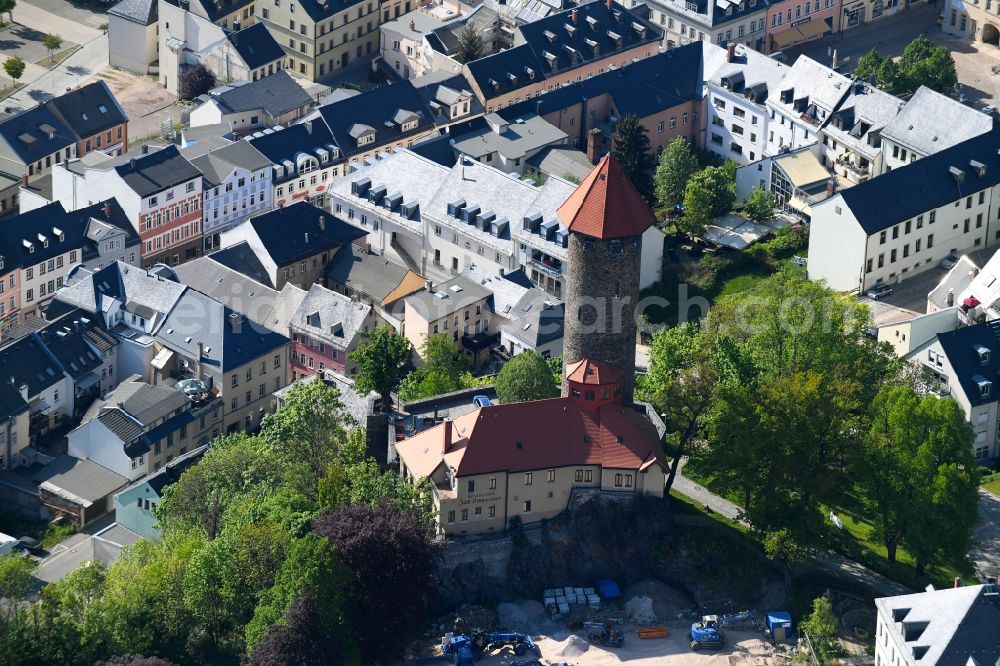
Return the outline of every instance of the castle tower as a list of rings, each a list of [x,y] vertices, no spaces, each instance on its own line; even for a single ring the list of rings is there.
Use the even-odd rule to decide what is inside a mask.
[[[655,222],[652,212],[614,158],[609,155],[604,157],[556,212],[570,233],[568,243],[568,273],[565,283],[564,365],[567,369],[585,359],[614,366],[624,373],[623,401],[631,405],[634,380],[636,336],[635,309],[639,299],[640,267],[643,232]],[[563,380],[563,396],[570,395],[569,381]]]

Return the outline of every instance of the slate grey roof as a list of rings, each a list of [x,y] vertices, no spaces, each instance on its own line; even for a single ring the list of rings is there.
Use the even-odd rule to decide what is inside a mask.
[[[72,501],[82,501],[84,506],[89,506],[126,485],[129,480],[90,460],[79,460],[63,454],[34,474],[31,479],[48,490],[62,494],[67,494]]]
[[[288,296],[285,291],[279,292],[226,265],[214,260],[214,254],[195,259],[177,266],[175,270],[182,283],[222,303],[235,311],[245,315],[252,321],[270,330],[284,334],[288,332],[288,323],[292,312],[284,313],[288,308],[282,303]]]
[[[143,434],[143,426],[123,410],[115,407],[104,409],[97,418],[106,428],[120,440],[127,444],[131,444]]]
[[[247,141],[237,141],[192,160],[191,163],[202,173],[204,187],[217,186],[223,183],[237,167],[253,172],[270,167],[272,163]]]
[[[292,205],[280,207],[253,217],[244,224],[250,224],[266,252],[279,268],[327,250],[335,252],[338,248],[366,235],[365,231],[336,218],[327,211],[302,200]]]
[[[704,64],[704,81],[718,86],[731,87],[732,91],[751,97],[759,104],[763,104],[768,95],[777,95],[781,82],[789,70],[788,66],[743,44],[737,44],[733,61],[727,61],[727,49],[707,41],[702,43]]]
[[[36,396],[46,389],[63,380],[64,376],[63,369],[36,332],[0,347],[0,381],[10,384],[18,388],[23,385],[27,386],[28,397]]]
[[[66,372],[75,380],[79,380],[102,365],[103,361],[97,352],[91,347],[84,330],[94,328],[96,324],[93,318],[79,317],[74,323],[66,318],[56,321],[41,329],[36,334]]]
[[[172,145],[148,154],[133,158],[121,165],[114,167],[116,172],[135,193],[142,197],[155,194],[200,176],[200,172],[186,159],[180,154],[176,145]]]
[[[991,131],[857,185],[843,190],[839,194],[868,235],[890,227],[900,222],[935,209],[1000,183],[1000,126]],[[963,181],[960,185],[950,170],[952,166],[963,171]],[[981,177],[970,162],[980,162],[986,169]],[[835,196],[816,205],[825,206],[839,199]]]
[[[349,248],[345,248],[338,252],[328,266],[326,273],[327,279],[335,283],[342,284],[354,291],[364,294],[383,306],[390,305],[382,302],[392,291],[398,287],[410,270],[405,267],[394,263],[385,257],[367,252],[363,247],[352,244]]]
[[[162,497],[164,488],[180,479],[182,473],[199,461],[209,447],[205,445],[197,448],[170,461],[159,471],[139,482],[147,484],[157,497]]]
[[[316,148],[327,150],[334,144],[334,137],[327,126],[322,120],[318,119],[299,123],[282,129],[245,139],[274,164],[279,164],[286,160],[295,161],[296,156],[300,153],[314,154]],[[292,179],[298,179],[299,175],[293,170],[288,170],[281,176],[272,176],[272,182],[276,185]]]
[[[904,103],[901,99],[864,82],[856,81],[850,87],[850,91],[837,108],[828,117],[822,128],[825,133],[836,139],[837,143],[854,149],[872,160],[876,158],[881,149],[880,135],[884,127],[898,114]]]
[[[777,91],[772,91],[768,98],[771,103],[791,113],[793,102],[806,99],[808,105],[819,104],[827,110],[833,110],[850,90],[850,78],[819,63],[803,55],[796,60],[780,83]],[[792,102],[783,102],[780,96],[787,91],[791,91]]]
[[[309,94],[284,70],[254,81],[228,85],[214,89],[208,93],[208,98],[215,102],[224,113],[232,113],[249,112],[260,108],[271,117],[275,118],[309,104],[313,101]]]
[[[158,19],[158,2],[154,0],[122,0],[109,10],[107,14],[114,15],[145,26],[153,25]]]
[[[407,306],[411,306],[428,321],[433,321],[460,311],[474,304],[490,297],[492,292],[487,288],[463,275],[459,275],[449,280],[433,287],[433,291],[419,291],[405,298]]]
[[[128,124],[128,116],[118,102],[105,81],[101,80],[69,91],[43,103],[80,139],[84,139],[117,126]]]
[[[43,105],[34,107],[15,115],[9,116],[0,121],[0,136],[8,148],[0,151],[0,155],[19,161],[25,165],[34,163],[75,143],[75,138],[71,130],[56,117],[49,108]]]
[[[927,591],[913,594],[875,599],[878,612],[889,624],[888,639],[894,642],[906,659],[906,664],[926,664],[936,666],[968,666],[972,664],[993,665],[1000,659],[1000,643],[997,639],[997,628],[1000,624],[1000,589],[995,585],[976,585]]]
[[[245,241],[227,248],[219,250],[207,255],[209,259],[244,275],[253,281],[273,290],[274,286],[272,279],[256,254]]]
[[[530,310],[517,320],[502,325],[500,330],[511,336],[524,342],[528,346],[534,348],[562,338],[564,334],[564,326],[565,304],[556,302],[550,305],[537,301],[517,305],[519,310],[526,306],[531,306]]]
[[[627,9],[622,5],[615,3],[611,12],[603,2],[592,2],[575,7],[578,18],[573,25],[569,9],[521,26],[519,30],[524,40],[523,44],[467,63],[466,68],[487,99],[506,94],[543,80],[555,72],[561,72],[606,58],[611,54],[630,49],[642,44],[649,44],[652,52],[656,53],[663,32],[658,27],[641,16],[639,12]]]
[[[292,333],[302,333],[326,343],[341,351],[347,349],[362,330],[362,326],[371,312],[371,306],[353,300],[349,297],[330,290],[315,283],[310,288],[291,319],[290,325]]]
[[[12,385],[6,381],[0,381],[0,418],[12,418],[28,410],[28,403],[25,401],[17,387]]]
[[[570,176],[581,182],[593,169],[594,165],[587,160],[586,154],[578,149],[565,146],[551,146],[545,148],[527,160],[529,164],[541,173],[551,175],[556,175],[564,178]]]
[[[930,155],[987,132],[993,127],[993,118],[922,85],[904,105],[896,117],[886,125],[882,133],[884,137],[923,155]]]
[[[174,306],[186,287],[171,280],[159,277],[143,269],[117,261],[95,272],[80,268],[68,276],[66,286],[57,292],[56,299],[95,314],[108,306],[107,300],[112,299],[132,307],[143,307],[154,313],[154,329]]]
[[[485,122],[494,124],[466,134],[453,136],[455,150],[477,159],[496,152],[509,160],[522,159],[526,155],[537,151],[546,146],[564,141],[568,135],[560,129],[538,116],[533,114],[520,117],[509,123],[496,114],[488,114]],[[492,126],[503,127],[499,133]]]
[[[250,69],[256,69],[282,59],[286,56],[284,51],[262,22],[257,22],[236,32],[230,32],[228,36],[235,49]]]
[[[189,7],[192,12],[200,16],[206,16],[210,22],[216,23],[222,18],[247,6],[253,4],[253,0],[189,0]],[[180,6],[178,0],[166,0],[176,6]],[[195,11],[200,6],[202,13]]]
[[[189,358],[198,358],[200,342],[203,346],[202,364],[210,368],[225,372],[254,360],[288,343],[288,338],[259,326],[231,309],[199,292],[190,289],[185,291],[154,337],[163,344]]]

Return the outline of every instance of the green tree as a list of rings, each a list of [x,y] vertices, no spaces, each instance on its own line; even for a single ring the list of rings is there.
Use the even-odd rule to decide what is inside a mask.
[[[496,380],[496,392],[501,402],[506,403],[529,401],[555,397],[559,395],[559,389],[545,359],[532,350],[526,350],[517,355],[503,366]]]
[[[673,207],[683,201],[687,184],[690,179],[698,169],[698,162],[689,142],[684,137],[678,137],[671,141],[661,153],[654,177],[656,198],[661,205]]]
[[[43,36],[42,42],[48,52],[50,59],[52,55],[52,52],[62,47],[63,40],[58,34],[50,33]]]
[[[0,556],[0,599],[5,600],[0,605],[0,630],[5,625],[11,622],[21,608],[27,601],[33,585],[33,574],[35,567],[31,560],[16,554]]]
[[[705,227],[713,218],[730,212],[735,201],[735,183],[729,176],[727,166],[709,167],[693,175],[687,184],[684,196],[684,214],[677,223],[680,230],[694,236],[702,234]]]
[[[858,492],[873,522],[875,536],[885,544],[889,561],[895,561],[898,546],[904,543],[914,556],[919,574],[937,554],[963,555],[967,550],[977,515],[977,478],[972,453],[974,436],[970,425],[954,400],[917,395],[911,387],[894,385],[881,390],[871,406],[871,426],[864,440],[862,454],[856,460],[852,470]]]
[[[423,344],[421,356],[425,364],[409,374],[400,385],[399,392],[400,398],[408,401],[459,390],[473,385],[472,378],[468,371],[468,363],[457,343],[447,333],[439,333],[427,337]]]
[[[13,10],[16,6],[16,0],[0,0],[0,18],[6,12],[11,22],[13,22],[12,13]]]
[[[354,425],[354,419],[345,411],[340,399],[340,391],[321,380],[307,383],[297,382],[289,389],[281,409],[267,415],[262,419],[260,437],[287,466],[299,468],[301,483],[299,490],[307,495],[315,492],[316,484],[336,457],[339,448],[346,438],[348,428]]]
[[[15,56],[6,60],[3,66],[5,71],[15,84],[19,78],[23,75],[25,68],[25,62],[19,57]],[[1,3],[4,0],[0,0]]]
[[[770,221],[774,216],[775,210],[777,206],[777,200],[774,194],[759,186],[752,191],[745,204],[743,212],[744,217],[754,222],[763,223]]]
[[[215,75],[201,62],[184,67],[181,71],[178,77],[178,87],[179,95],[182,99],[191,100],[209,92],[216,85]]]
[[[905,48],[899,60],[900,80],[898,92],[911,93],[923,85],[944,94],[949,93],[958,81],[954,60],[949,49],[943,46],[936,46],[927,36],[921,35],[912,40]]]
[[[832,603],[826,596],[814,598],[812,612],[802,623],[802,627],[808,635],[817,653],[817,657],[821,663],[827,663],[835,653],[837,636],[837,621],[833,611]]]
[[[485,47],[478,29],[470,22],[465,25],[459,36],[458,50],[455,57],[459,63],[464,64],[478,59],[485,55]]]
[[[897,63],[891,58],[886,58],[879,66],[876,73],[875,80],[878,87],[886,91],[891,91],[899,89],[902,84],[903,75]]]
[[[634,114],[625,114],[618,123],[615,129],[612,152],[613,156],[620,164],[625,174],[640,193],[649,200],[652,198],[652,181],[650,173],[653,169],[648,131],[641,123],[638,116]]]
[[[404,337],[397,335],[394,330],[385,324],[381,324],[363,335],[369,341],[360,345],[347,356],[357,367],[357,372],[354,377],[356,390],[363,395],[373,391],[379,394],[386,408],[391,404],[391,391],[400,377],[403,366],[411,360],[411,349],[409,341]]]
[[[884,60],[874,47],[858,59],[854,74],[858,79],[870,82],[875,82],[877,73]]]

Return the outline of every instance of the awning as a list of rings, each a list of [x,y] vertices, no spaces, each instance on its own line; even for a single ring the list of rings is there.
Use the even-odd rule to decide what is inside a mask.
[[[829,180],[832,177],[809,150],[799,150],[801,151],[778,158],[775,162],[781,169],[794,187],[801,189],[811,185]]]
[[[787,47],[819,37],[831,29],[824,19],[815,21],[809,21],[787,29],[772,36],[773,44],[773,50],[783,50]]]
[[[95,372],[89,372],[81,378],[77,384],[78,388],[85,390],[100,383],[100,378]]]
[[[831,30],[831,27],[827,24],[825,20],[814,20],[803,24],[799,24],[796,28],[801,34],[804,40],[808,40],[816,38]]]
[[[980,305],[980,301],[976,298],[971,296],[963,299],[963,306],[970,308],[974,308]]]

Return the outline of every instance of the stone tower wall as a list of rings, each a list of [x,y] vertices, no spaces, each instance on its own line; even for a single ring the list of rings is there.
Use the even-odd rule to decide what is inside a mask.
[[[639,299],[641,248],[641,237],[610,240],[597,239],[577,233],[570,233],[568,247],[568,274],[565,284],[566,310],[564,336],[564,367],[585,358],[609,363],[625,372],[624,398],[627,404],[631,404],[634,380],[636,336],[635,310]],[[568,395],[568,388],[564,379],[562,395]]]

